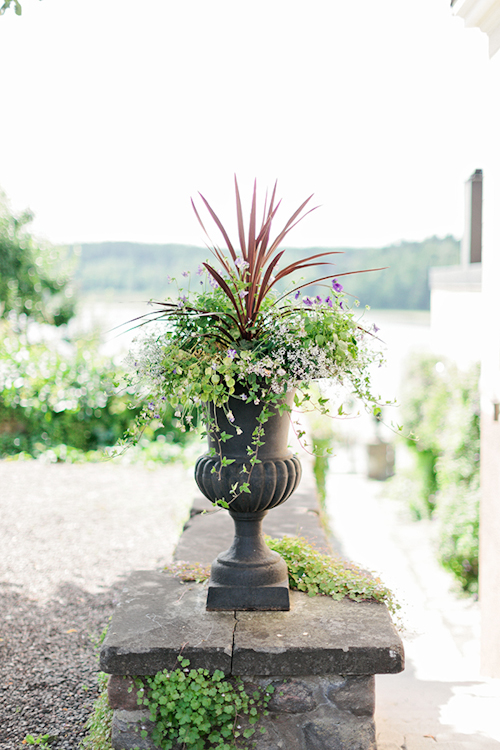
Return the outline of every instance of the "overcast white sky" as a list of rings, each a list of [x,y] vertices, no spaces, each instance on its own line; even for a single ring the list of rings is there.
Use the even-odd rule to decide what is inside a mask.
[[[282,220],[311,192],[321,206],[290,238],[290,245],[369,246],[463,232],[463,183],[482,162],[481,116],[488,56],[486,35],[467,28],[451,13],[449,0],[225,0],[101,0],[23,0],[22,18],[9,11],[0,20],[0,184],[17,211],[29,206],[36,214],[35,231],[54,242],[117,240],[203,244],[203,236],[190,207],[189,197],[201,190],[224,219],[233,215],[233,175],[236,171],[245,195],[255,176],[262,189],[277,178],[284,201]]]

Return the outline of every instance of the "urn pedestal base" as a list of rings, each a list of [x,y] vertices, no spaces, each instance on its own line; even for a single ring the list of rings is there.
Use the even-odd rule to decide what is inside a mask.
[[[207,600],[207,611],[252,610],[261,610],[288,611],[290,607],[287,565],[278,553],[270,550],[265,543],[262,534],[262,520],[268,512],[246,513],[229,511],[235,526],[235,535],[231,547],[216,558],[212,565]]]
[[[288,579],[281,585],[276,585],[251,589],[240,587],[220,586],[213,583],[209,585],[206,607],[207,611],[231,611],[235,610],[246,611],[289,611],[290,605]]]

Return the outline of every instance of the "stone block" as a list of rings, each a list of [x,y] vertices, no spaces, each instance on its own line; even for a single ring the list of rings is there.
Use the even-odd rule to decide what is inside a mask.
[[[281,681],[272,683],[275,690],[267,709],[272,712],[295,713],[302,713],[311,711],[316,707],[317,703],[314,697],[312,687],[303,680],[296,680],[292,679],[285,682]]]
[[[266,729],[265,734],[256,733],[252,738],[254,750],[275,750],[279,748],[298,750],[375,750],[375,730],[373,716],[373,703],[370,699],[373,691],[373,677],[366,677],[334,675],[311,675],[295,679],[286,680],[254,676],[250,682],[244,679],[245,690],[249,694],[258,686],[264,688],[271,683],[276,689],[268,706],[269,714],[260,718],[258,726]],[[341,708],[327,699],[332,686],[345,693],[345,705]],[[361,702],[364,710],[372,710],[367,716],[356,714]],[[351,707],[348,702],[348,695],[355,697],[355,702]],[[361,695],[364,690],[364,702]]]
[[[113,715],[112,726],[112,747],[117,750],[158,750],[158,746],[153,743],[149,735],[150,735],[153,725],[149,718],[149,712],[146,710],[137,711],[115,710]],[[140,735],[143,730],[148,731],[148,735],[145,739]]]
[[[303,733],[306,750],[376,750],[375,733],[375,728],[373,720],[366,719],[363,721],[359,720],[355,723],[332,721],[328,719],[318,719],[304,724]]]
[[[357,677],[343,678],[337,681],[332,682],[328,689],[327,695],[328,700],[343,710],[347,710],[357,716],[373,716],[375,705],[375,681],[374,676],[369,675]]]
[[[210,670],[221,669],[226,675],[230,673],[235,620],[234,613],[210,613],[205,610],[206,587],[194,584],[183,584],[176,578],[161,572],[147,571],[137,571],[130,576],[118,603],[100,653],[100,666],[103,671],[111,674],[132,675],[152,675],[164,669],[175,669],[178,665],[177,657],[181,653],[190,660],[194,668],[202,667]]]
[[[133,711],[142,709],[137,702],[137,689],[132,678],[127,676],[115,675],[111,675],[108,682],[108,703],[111,708],[116,709],[121,709],[129,711]]]
[[[289,612],[235,612],[237,624],[235,629],[232,668],[234,674],[245,675],[249,674],[294,676],[333,673],[346,675],[355,674],[396,673],[404,669],[404,656],[402,643],[395,630],[385,605],[373,601],[357,602],[347,599],[336,601],[324,596],[310,597],[302,592],[290,591],[291,608]]]

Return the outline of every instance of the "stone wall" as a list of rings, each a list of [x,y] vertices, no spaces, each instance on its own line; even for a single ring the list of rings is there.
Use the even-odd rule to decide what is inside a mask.
[[[373,676],[309,675],[298,678],[266,677],[245,678],[243,682],[246,693],[251,694],[256,686],[265,687],[270,684],[274,686],[275,692],[268,706],[268,715],[261,718],[258,725],[267,731],[263,734],[259,732],[252,738],[251,745],[255,750],[339,750],[371,750],[375,748],[375,728],[373,718],[375,693]],[[148,718],[149,714],[137,705],[135,685],[130,677],[111,676],[108,687],[109,703],[115,709],[113,723],[113,748],[157,750],[151,740],[140,738],[141,730],[151,731],[152,725]]]

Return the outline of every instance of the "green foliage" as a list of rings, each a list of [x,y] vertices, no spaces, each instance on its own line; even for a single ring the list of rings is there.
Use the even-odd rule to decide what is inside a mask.
[[[468,486],[459,483],[448,488],[441,496],[439,502],[440,544],[439,549],[441,564],[455,576],[464,591],[473,594],[478,593],[479,555],[479,477]]]
[[[107,687],[109,679],[109,675],[101,672],[98,676],[98,681],[100,692],[99,696],[94,703],[93,711],[86,723],[86,729],[89,731],[80,744],[80,750],[112,750],[111,739],[111,729],[113,712],[108,703],[107,694]]]
[[[65,341],[29,344],[26,334],[15,331],[5,322],[0,328],[0,456],[24,452],[35,457],[51,448],[55,460],[77,460],[82,453],[115,444],[137,415],[137,411],[129,408],[131,394],[119,390],[113,383],[114,373],[109,372],[109,361],[98,354],[97,344],[81,341],[72,343]],[[184,435],[171,424],[171,410],[165,414],[164,428],[159,428],[165,435],[165,442],[184,441]]]
[[[49,734],[41,735],[35,738],[33,735],[29,734],[24,739],[22,744],[33,745],[37,745],[43,748],[48,748],[52,742],[53,742],[58,738]]]
[[[410,361],[405,381],[406,386],[402,401],[402,419],[406,427],[417,435],[418,439],[407,443],[417,459],[413,491],[409,495],[410,506],[416,518],[434,518],[439,525],[439,553],[442,564],[453,573],[465,591],[476,594],[478,583],[479,475],[480,463],[479,382],[479,365],[463,372],[453,363],[431,356],[417,355]]]
[[[326,496],[326,480],[329,468],[329,460],[331,453],[332,438],[323,438],[313,436],[313,444],[314,458],[313,471],[315,479],[318,496],[321,507],[324,507]]]
[[[381,357],[372,347],[372,339],[362,327],[358,326],[353,312],[348,308],[342,295],[334,291],[325,301],[306,298],[297,303],[286,300],[277,306],[278,299],[271,292],[262,303],[257,321],[258,336],[250,341],[241,338],[225,294],[220,288],[205,290],[194,293],[185,301],[164,303],[165,312],[159,311],[156,320],[161,322],[130,356],[131,384],[139,383],[149,388],[148,403],[142,414],[145,422],[161,413],[163,403],[170,402],[188,430],[194,422],[193,416],[200,406],[210,403],[223,407],[231,396],[268,405],[278,403],[290,387],[306,389],[309,382],[321,378],[333,378],[339,383],[343,383],[366,403],[375,407],[375,399],[370,392],[369,364]],[[326,411],[326,400],[320,409]]]
[[[321,511],[323,511],[326,497],[326,480],[329,468],[329,460],[333,452],[334,432],[333,420],[327,416],[316,410],[308,413],[307,417],[308,425],[308,431],[311,436],[314,457],[313,470],[316,482],[316,487],[320,504]],[[317,390],[317,397],[321,396],[318,388]]]
[[[42,244],[34,239],[27,229],[34,216],[28,211],[16,216],[11,211],[4,195],[0,191],[0,318],[10,315],[23,315],[41,322],[59,325],[66,323],[74,314],[74,301],[68,271],[68,260],[63,250]]]
[[[348,276],[343,284],[348,293],[358,297],[362,306],[368,304],[374,309],[430,309],[430,292],[428,284],[428,269],[433,266],[453,265],[459,263],[459,242],[452,237],[440,238],[434,237],[418,243],[405,242],[379,249],[335,248],[344,254],[338,257],[343,267],[354,270],[387,267],[385,271]],[[177,245],[152,245],[121,242],[83,244],[76,260],[75,281],[83,292],[96,292],[107,291],[140,293],[145,297],[164,298],[166,273],[179,278],[182,271],[194,272],[207,256],[207,248]],[[333,248],[310,248],[300,249],[288,248],[287,255],[293,262],[316,252],[333,251]],[[313,286],[313,295],[322,294],[322,286]],[[311,280],[315,277],[306,269],[302,272],[306,279]],[[278,280],[277,289],[285,292],[285,285]]]
[[[138,704],[147,707],[154,725],[152,741],[165,750],[169,750],[178,744],[193,750],[205,750],[210,747],[216,750],[233,750],[255,734],[255,726],[262,712],[266,713],[266,707],[274,690],[272,684],[264,689],[255,690],[251,696],[247,695],[239,678],[225,679],[224,673],[217,669],[212,675],[205,669],[189,669],[190,661],[179,656],[180,667],[170,672],[165,670],[154,676],[134,679],[138,688]],[[144,729],[142,737],[148,736]]]
[[[319,552],[303,538],[285,536],[281,539],[266,539],[268,546],[283,557],[288,567],[290,588],[306,592],[311,596],[320,594],[330,596],[337,601],[345,597],[358,601],[375,600],[385,603],[392,614],[396,613],[400,605],[396,602],[392,593],[380,580],[367,571],[354,564],[337,557],[326,555]]]

